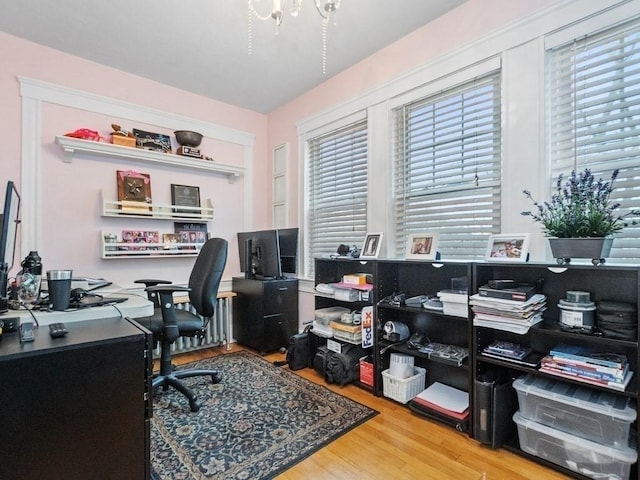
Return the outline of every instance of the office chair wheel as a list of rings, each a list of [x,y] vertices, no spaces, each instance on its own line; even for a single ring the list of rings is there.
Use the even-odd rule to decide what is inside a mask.
[[[197,412],[199,411],[201,407],[199,403],[198,404],[195,400],[191,401],[191,399],[189,402],[190,408],[192,412]]]
[[[218,372],[215,373],[211,375],[212,383],[215,384],[220,383],[222,380],[222,375]]]

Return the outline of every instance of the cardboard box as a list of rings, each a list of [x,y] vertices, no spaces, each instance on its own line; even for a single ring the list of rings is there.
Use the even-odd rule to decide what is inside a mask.
[[[346,284],[355,285],[364,285],[368,282],[366,282],[366,277],[367,275],[363,273],[360,273],[356,274],[351,274],[343,275],[342,281]]]
[[[133,137],[124,136],[120,135],[113,135],[112,133],[111,138],[111,143],[115,145],[127,146],[128,147],[134,147],[135,149],[136,143],[136,139]]]

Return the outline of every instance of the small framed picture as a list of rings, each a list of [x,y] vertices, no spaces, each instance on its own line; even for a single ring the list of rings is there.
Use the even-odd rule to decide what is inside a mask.
[[[439,236],[438,232],[425,232],[423,233],[413,233],[408,235],[407,243],[406,247],[405,258],[409,259],[426,260],[431,260],[436,259],[437,247]]]
[[[383,233],[367,233],[359,258],[364,259],[373,259],[377,258],[381,250],[381,248]]]
[[[129,171],[117,170],[117,184],[119,207],[124,213],[148,213],[152,210],[150,205],[152,201],[151,194],[151,186],[150,175],[133,171]]]
[[[191,186],[171,184],[171,197],[172,205],[176,206],[191,207],[194,208],[174,208],[174,212],[179,213],[192,214],[196,215],[200,213],[199,207],[201,206],[200,199],[200,194],[199,187],[195,186]]]
[[[133,134],[136,140],[136,147],[142,149],[156,151],[171,154],[172,152],[172,146],[170,137],[167,135],[144,131],[137,129],[133,129]]]
[[[529,234],[500,234],[490,236],[485,257],[485,260],[492,261],[519,262],[524,262],[528,261],[529,238]]]

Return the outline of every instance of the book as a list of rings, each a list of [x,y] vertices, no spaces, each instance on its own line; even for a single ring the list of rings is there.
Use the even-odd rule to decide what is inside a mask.
[[[560,377],[574,380],[591,385],[603,387],[623,392],[630,382],[634,372],[628,370],[624,378],[621,382],[615,382],[595,379],[576,374],[569,373],[562,370],[549,367],[541,367],[538,371]]]
[[[601,348],[586,346],[580,346],[561,343],[557,345],[550,351],[550,355],[560,358],[584,362],[597,365],[622,369],[628,361],[625,355],[606,351]]]
[[[619,369],[584,363],[586,362],[577,362],[569,360],[565,360],[561,358],[548,355],[542,361],[542,365],[565,370],[570,373],[582,374],[589,377],[614,381],[623,379],[629,367],[628,362],[623,368]]]
[[[535,286],[529,285],[525,285],[512,288],[500,289],[490,288],[487,284],[478,288],[480,296],[511,300],[520,301],[525,301],[531,298],[536,292]]]

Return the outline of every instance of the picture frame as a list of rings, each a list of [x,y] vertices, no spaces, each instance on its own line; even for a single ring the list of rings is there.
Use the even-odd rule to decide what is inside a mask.
[[[172,145],[170,136],[168,135],[145,131],[133,128],[132,132],[136,140],[136,148],[147,150],[156,151],[169,154],[172,154]]]
[[[177,208],[173,209],[175,213],[179,213],[195,215],[199,215],[200,211],[199,209],[201,205],[199,187],[195,186],[180,185],[176,184],[171,184],[171,201],[173,206],[192,207],[183,209]]]
[[[367,233],[360,254],[359,259],[376,259],[381,251],[381,247],[382,243],[383,233],[380,232],[376,233]]]
[[[434,260],[437,256],[437,249],[439,238],[439,232],[421,232],[419,233],[411,233],[408,235],[405,254],[405,259],[428,260]]]
[[[514,234],[508,234],[490,235],[485,256],[485,260],[493,262],[509,262],[520,263],[528,261],[528,254],[530,238],[528,233],[519,233]]]
[[[141,214],[150,213],[152,209],[150,205],[152,203],[150,175],[129,170],[117,170],[116,173],[119,208],[125,213],[134,213]]]

